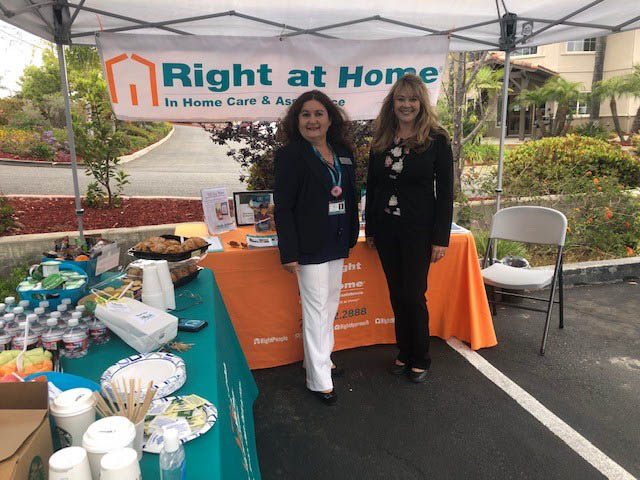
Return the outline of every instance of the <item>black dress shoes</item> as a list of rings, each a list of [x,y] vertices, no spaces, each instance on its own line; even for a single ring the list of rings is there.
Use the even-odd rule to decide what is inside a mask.
[[[396,375],[397,376],[402,375],[406,373],[408,369],[408,365],[406,364],[402,365],[398,365],[395,361],[389,370],[389,371],[392,375]]]
[[[417,372],[413,370],[409,370],[409,380],[415,383],[423,383],[426,379],[428,375],[428,370],[425,370],[421,372]]]
[[[327,393],[316,391],[310,391],[323,402],[326,406],[335,406],[337,403],[337,394],[334,388],[332,391]]]
[[[333,378],[343,377],[345,374],[345,370],[343,367],[339,367],[337,366],[331,369],[331,374]]]

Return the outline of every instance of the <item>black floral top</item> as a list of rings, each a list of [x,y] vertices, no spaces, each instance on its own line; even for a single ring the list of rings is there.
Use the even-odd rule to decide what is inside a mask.
[[[386,174],[392,183],[397,184],[397,180],[398,176],[402,171],[404,167],[404,160],[411,150],[409,148],[403,146],[403,140],[396,138],[394,141],[394,146],[387,151],[384,164]],[[401,216],[401,212],[396,187],[396,193],[392,193],[386,203],[387,205],[384,209],[385,213],[398,216]]]

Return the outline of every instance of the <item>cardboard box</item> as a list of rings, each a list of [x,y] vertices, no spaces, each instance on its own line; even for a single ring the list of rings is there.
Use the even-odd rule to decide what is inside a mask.
[[[48,391],[46,382],[30,382],[26,383],[8,383],[0,384],[0,456],[0,480],[45,480],[48,476],[48,461],[53,452],[50,425],[48,411]]]

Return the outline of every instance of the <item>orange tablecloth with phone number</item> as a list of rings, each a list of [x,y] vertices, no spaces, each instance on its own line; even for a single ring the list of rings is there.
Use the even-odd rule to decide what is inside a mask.
[[[205,254],[199,264],[212,270],[250,368],[254,369],[278,366],[302,360],[301,311],[296,277],[281,267],[277,248],[252,249],[234,248],[229,245],[230,241],[245,242],[246,233],[256,233],[251,225],[220,235],[225,251]],[[451,235],[450,247],[443,260],[431,265],[428,279],[427,304],[430,316],[430,335],[446,339],[453,336],[470,344],[472,349],[496,346],[497,342],[481,276],[473,237],[469,232]],[[339,350],[369,345],[395,343],[393,316],[384,275],[376,251],[366,245],[361,237],[344,264],[343,286],[338,314],[335,323],[335,350]]]

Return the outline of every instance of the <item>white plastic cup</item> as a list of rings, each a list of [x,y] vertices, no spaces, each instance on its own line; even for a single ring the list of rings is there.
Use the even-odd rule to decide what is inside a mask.
[[[49,459],[49,480],[91,480],[91,472],[86,451],[81,447],[69,447],[56,451]]]
[[[143,453],[144,435],[144,417],[141,421],[134,425],[135,427],[135,437],[133,447],[136,452],[137,456],[137,460],[140,461],[142,457]]]
[[[141,472],[139,464],[139,459],[134,449],[130,448],[120,448],[111,451],[104,455],[100,462],[100,480],[141,480]]]
[[[166,307],[164,300],[164,294],[162,290],[157,268],[155,264],[151,264],[143,266],[143,277],[142,298],[142,302],[148,305],[164,311]]]
[[[165,306],[170,310],[175,310],[176,307],[175,298],[174,286],[172,280],[167,260],[160,260],[156,262],[161,286],[163,293]]]
[[[104,455],[113,450],[126,447],[131,448],[133,444],[136,434],[134,425],[131,421],[124,417],[118,416],[112,416],[103,418],[91,424],[85,433],[82,440],[82,445],[87,452],[92,477],[95,479],[100,479],[101,464],[101,460]]]
[[[43,276],[46,277],[52,274],[60,272],[59,271],[60,262],[58,261],[52,260],[50,261],[46,261],[42,263],[43,271]]]
[[[77,447],[82,446],[82,439],[85,432],[91,424],[95,422],[95,402],[92,390],[85,388],[74,388],[66,391],[58,395],[51,404],[51,411],[55,424],[55,433],[58,437],[61,448],[72,446]]]

